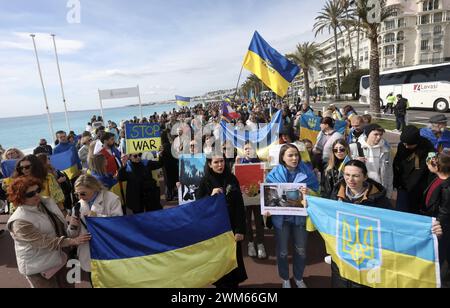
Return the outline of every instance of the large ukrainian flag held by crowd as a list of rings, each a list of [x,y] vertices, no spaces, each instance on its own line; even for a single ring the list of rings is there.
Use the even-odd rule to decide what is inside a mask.
[[[440,279],[436,237],[431,232],[432,218],[366,206],[362,206],[308,196],[308,213],[313,223],[320,233],[326,244],[327,251],[337,265],[342,276],[347,279],[366,286],[381,288],[440,288]]]
[[[78,176],[81,172],[78,166],[79,159],[74,155],[76,155],[76,151],[69,150],[67,151],[56,154],[51,155],[50,158],[51,165],[56,169],[65,173],[68,177],[71,180]]]
[[[237,267],[236,254],[236,245],[229,221],[225,197],[221,195],[207,198],[171,209],[130,216],[106,218],[87,218],[89,232],[93,235],[90,244],[91,251],[92,279],[94,287],[105,287],[112,288],[127,287],[131,288],[136,287],[178,288],[183,287],[196,288],[210,285]]]
[[[222,139],[221,142],[230,141],[237,150],[239,155],[243,155],[243,150],[247,141],[250,141],[253,147],[257,150],[256,153],[260,159],[268,159],[269,148],[279,143],[279,136],[282,120],[282,112],[278,111],[272,118],[271,122],[266,125],[260,126],[259,129],[251,131],[245,130],[238,130],[234,125],[230,124],[225,121],[221,121],[220,134]]]
[[[256,30],[255,32],[247,54],[244,60],[243,66],[248,70],[254,73],[268,87],[280,97],[284,97],[287,93],[290,84],[300,71],[299,67],[290,61],[269,45],[260,35]]]

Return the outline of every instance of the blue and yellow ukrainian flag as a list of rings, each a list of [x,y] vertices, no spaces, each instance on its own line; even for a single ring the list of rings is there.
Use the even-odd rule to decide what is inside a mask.
[[[432,218],[366,206],[362,206],[307,196],[308,213],[313,223],[325,241],[327,250],[338,267],[342,277],[362,285],[380,288],[440,288],[440,276],[437,237],[431,233]]]
[[[91,253],[92,279],[94,287],[103,287],[114,288],[125,287],[130,288],[137,287],[178,288],[182,287],[195,288],[208,286],[216,281],[237,267],[236,254],[236,245],[229,221],[227,207],[224,195],[218,195],[193,202],[179,207],[137,215],[107,218],[88,218],[87,222],[89,231],[93,235],[90,243]]]
[[[1,172],[4,178],[10,178],[13,174],[15,170],[16,165],[18,160],[12,159],[11,160],[7,160],[1,161],[0,166],[1,164]]]
[[[180,107],[184,107],[188,106],[190,102],[190,98],[185,97],[181,96],[175,96],[176,98],[176,102]]]
[[[248,70],[254,73],[268,87],[280,97],[284,97],[287,93],[290,84],[295,77],[300,71],[299,67],[290,61],[269,45],[260,35],[256,30],[250,45],[249,50],[244,60],[243,66]]]
[[[223,120],[220,122],[221,127],[220,128],[221,144],[226,141],[230,141],[237,150],[239,155],[244,155],[243,149],[246,143],[250,140],[254,147],[257,155],[260,159],[267,160],[269,155],[269,149],[273,146],[279,144],[279,134],[282,123],[282,112],[278,111],[272,118],[270,123],[260,126],[259,129],[253,131],[243,130],[237,130],[234,125],[230,124]]]
[[[321,118],[312,114],[305,114],[301,116],[300,123],[300,139],[306,139],[310,140],[314,145],[316,141],[319,134],[321,130],[320,126]]]
[[[300,139],[309,139],[314,144],[317,140],[317,138],[321,130],[320,125],[321,121],[321,117],[316,116],[312,113],[306,113],[301,116],[300,123]],[[339,133],[344,134],[347,126],[347,121],[336,120],[334,129]]]
[[[78,166],[79,159],[75,155],[76,151],[69,150],[61,153],[51,155],[50,158],[51,165],[56,169],[65,173],[68,177],[71,180],[80,175],[81,172]]]

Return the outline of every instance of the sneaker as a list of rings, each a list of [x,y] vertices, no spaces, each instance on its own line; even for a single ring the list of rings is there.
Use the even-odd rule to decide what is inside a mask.
[[[307,288],[307,287],[303,280],[299,280],[301,281],[295,279],[295,282],[298,288]]]
[[[330,265],[331,265],[332,261],[332,257],[329,255],[324,258],[324,262]]]
[[[256,257],[257,255],[257,251],[256,253],[255,247],[253,242],[249,242],[248,245],[248,256],[252,257]]]
[[[257,255],[258,259],[263,259],[267,258],[267,256],[264,245],[262,244],[258,244],[257,247]]]
[[[290,280],[283,280],[282,284],[282,288],[291,288]]]

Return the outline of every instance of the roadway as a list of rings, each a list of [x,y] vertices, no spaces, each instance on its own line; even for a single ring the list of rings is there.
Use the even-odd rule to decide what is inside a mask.
[[[315,103],[311,102],[311,107],[316,111],[322,110],[325,106],[325,108],[332,104],[339,108],[343,108],[344,106],[349,105],[353,106],[358,114],[363,114],[366,112],[370,113],[369,105],[360,104],[358,101],[341,101],[337,102],[329,101],[325,101],[323,102],[317,102]],[[430,117],[440,113],[427,109],[409,109],[407,115],[408,121],[412,124],[417,124],[427,125]],[[387,114],[382,116],[381,118],[395,121],[395,116],[393,115]]]

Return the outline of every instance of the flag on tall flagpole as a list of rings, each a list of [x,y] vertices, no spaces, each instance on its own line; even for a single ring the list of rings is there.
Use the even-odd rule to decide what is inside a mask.
[[[240,118],[240,114],[235,111],[235,110],[231,108],[230,104],[226,101],[222,103],[222,119],[228,122],[231,122],[231,120],[236,119]]]
[[[176,98],[176,102],[180,107],[184,107],[188,106],[190,102],[190,98],[185,97],[181,96],[175,96]]]
[[[290,61],[269,45],[260,35],[256,30],[250,45],[248,52],[244,60],[243,66],[248,70],[255,74],[268,87],[280,97],[284,97],[287,93],[290,84],[300,71],[299,67]]]

